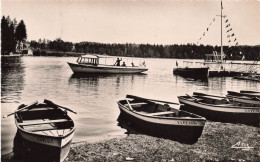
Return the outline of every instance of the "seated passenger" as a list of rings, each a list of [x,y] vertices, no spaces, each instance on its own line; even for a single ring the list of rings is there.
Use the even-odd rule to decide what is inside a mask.
[[[126,66],[125,62],[122,62],[124,63],[120,66]]]

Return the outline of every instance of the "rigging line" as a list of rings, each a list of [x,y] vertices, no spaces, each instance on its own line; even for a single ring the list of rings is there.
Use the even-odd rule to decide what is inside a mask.
[[[206,36],[206,33],[207,32],[209,31],[210,27],[213,23],[215,20],[215,16],[212,22],[211,21],[206,30],[206,32],[205,31],[202,36],[198,41],[197,44],[198,44],[201,39],[203,37]]]

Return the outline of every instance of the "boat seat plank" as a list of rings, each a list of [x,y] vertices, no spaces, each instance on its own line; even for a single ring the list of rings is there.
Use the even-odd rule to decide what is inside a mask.
[[[133,107],[139,107],[143,105],[146,105],[147,103],[142,102],[140,103],[131,103],[130,105]],[[124,104],[124,106],[130,106],[128,104]]]
[[[39,108],[27,109],[20,111],[22,112],[35,111],[40,111],[53,110],[57,108],[49,107],[41,107]]]
[[[159,116],[171,114],[174,114],[174,112],[170,111],[166,111],[164,112],[160,112],[147,114],[145,115],[152,116]]]
[[[50,130],[54,130],[58,128],[54,125],[52,124],[43,124],[41,125],[33,125],[23,126],[25,130],[33,132],[39,131]]]
[[[192,101],[196,101],[194,100],[199,101],[203,101],[205,99],[201,99],[197,98],[196,99],[192,98],[188,98],[188,100]]]
[[[218,100],[223,100],[223,98],[222,97],[210,96],[201,96],[201,98],[209,99]]]
[[[231,106],[235,106],[232,104],[217,104],[214,106],[226,106],[230,107]]]
[[[21,126],[34,125],[46,124],[53,123],[66,122],[69,120],[65,119],[58,119],[56,120],[52,120],[44,121],[40,121],[28,122],[20,123],[17,125]]]

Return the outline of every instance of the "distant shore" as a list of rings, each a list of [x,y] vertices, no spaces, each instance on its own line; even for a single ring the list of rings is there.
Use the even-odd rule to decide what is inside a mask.
[[[68,162],[73,161],[260,161],[260,132],[259,128],[240,124],[234,124],[214,122],[206,122],[202,135],[199,139],[198,142],[192,145],[184,144],[171,140],[153,137],[145,135],[132,134],[124,138],[116,138],[93,143],[84,142],[80,143],[75,143],[71,146],[70,155],[64,160]],[[8,155],[2,156],[2,162],[12,162],[12,156]]]
[[[85,54],[85,53],[72,52],[68,52],[54,51],[37,50],[34,50],[33,53],[34,56],[51,56],[66,57],[78,57]]]

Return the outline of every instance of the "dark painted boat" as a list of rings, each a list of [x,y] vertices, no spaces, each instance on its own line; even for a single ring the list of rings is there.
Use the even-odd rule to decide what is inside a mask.
[[[73,139],[75,129],[73,120],[67,115],[67,110],[71,111],[70,109],[57,105],[52,102],[48,100],[43,100],[45,102],[41,103],[36,102],[28,106],[22,105],[19,108],[15,113],[15,123],[17,127],[17,136],[15,139],[14,151],[15,155],[25,156],[23,154],[30,154],[35,160],[40,161],[63,161],[67,156],[69,152],[72,139]],[[27,153],[22,154],[20,153],[23,151]],[[28,152],[25,151],[31,150]]]
[[[127,95],[126,98],[130,98],[128,99],[118,101],[118,105],[121,112],[121,115],[131,123],[138,129],[145,133],[150,135],[179,141],[185,143],[195,143],[201,135],[206,121],[206,119],[202,117],[185,111],[181,111],[177,109],[171,107],[167,104],[177,104],[169,102],[147,99],[131,95]]]
[[[230,95],[235,96],[239,96],[254,97],[259,97],[260,99],[260,93],[258,92],[254,92],[256,93],[252,92],[248,93],[244,92],[240,93],[242,92],[228,91],[227,90],[229,96]]]
[[[258,74],[256,75],[251,75],[243,76],[245,75],[240,76],[242,75],[238,76],[235,76],[234,79],[245,80],[253,81],[260,82],[260,75]]]
[[[186,78],[203,79],[207,79],[209,75],[209,68],[207,67],[190,67],[180,68],[178,67],[173,69],[173,74],[179,75]]]
[[[256,98],[257,97],[253,97],[239,96],[241,95],[237,96],[229,95],[223,96],[219,96],[206,94],[204,93],[194,92],[193,95],[195,95],[199,97],[205,96],[209,96],[218,98],[229,102],[234,104],[236,103],[242,105],[246,107],[259,107],[260,109],[260,99]],[[251,91],[251,93],[256,93],[252,91]]]
[[[243,91],[243,90],[239,92],[232,91],[228,91],[227,98],[228,98],[234,101],[238,102],[251,104],[255,105],[259,105],[260,107],[260,93],[257,91]]]
[[[195,94],[197,95],[189,96],[190,95],[184,96],[178,96],[179,102],[184,105],[179,109],[187,111],[203,116],[208,120],[223,122],[237,123],[241,123],[255,126],[259,126],[260,118],[260,108],[256,106],[248,106],[248,104],[247,104],[236,102],[229,101],[226,97],[222,97],[209,95],[198,95],[198,93]]]
[[[240,90],[240,93],[260,93],[260,91],[247,90]]]

